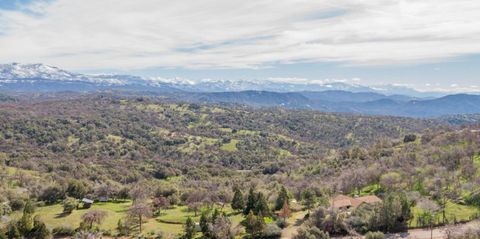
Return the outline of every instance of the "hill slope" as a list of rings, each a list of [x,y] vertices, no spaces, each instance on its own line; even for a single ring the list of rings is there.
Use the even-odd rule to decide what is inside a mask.
[[[189,168],[194,166],[214,164],[233,169],[249,169],[254,165],[264,165],[282,158],[313,160],[330,149],[355,145],[366,145],[380,138],[399,138],[409,132],[416,132],[439,124],[433,121],[391,117],[366,117],[305,111],[274,109],[257,110],[243,107],[224,107],[190,104],[182,104],[158,102],[143,98],[120,99],[103,96],[90,96],[85,98],[49,100],[35,103],[21,102],[0,104],[0,139],[2,143],[0,150],[8,155],[10,159],[9,165],[27,167],[26,159],[37,158],[33,161],[28,160],[29,167],[49,167],[50,164],[66,165],[70,168],[81,162],[93,162],[104,165],[94,170],[117,170],[112,177],[122,177],[130,173],[120,171],[125,170],[124,165],[130,165],[134,168],[139,167],[146,163],[151,164],[143,174],[155,175],[157,169],[166,162],[179,168]],[[40,165],[33,166],[33,162]]]

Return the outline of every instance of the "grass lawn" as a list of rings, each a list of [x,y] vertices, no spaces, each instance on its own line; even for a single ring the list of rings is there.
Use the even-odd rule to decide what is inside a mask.
[[[62,205],[58,204],[36,208],[35,214],[40,216],[40,218],[47,226],[50,230],[57,227],[66,227],[74,229],[80,225],[82,215],[89,211],[94,209],[106,211],[108,216],[100,226],[102,230],[110,231],[115,234],[118,221],[124,218],[128,210],[131,205],[130,201],[114,203],[113,202],[103,203],[96,203],[89,209],[83,209],[75,210],[69,215],[62,215],[63,209]],[[183,232],[183,222],[184,224],[189,216],[195,221],[198,222],[200,217],[200,211],[195,218],[193,211],[188,211],[186,206],[178,206],[171,209],[163,210],[161,216],[154,218],[150,218],[147,222],[143,224],[143,234],[148,234],[153,233],[157,234],[161,232],[167,238],[174,238],[179,234]],[[224,212],[229,215],[233,225],[234,226],[238,225],[243,219],[243,214],[237,214],[235,215],[230,207],[225,207]],[[12,218],[17,219],[21,217],[21,212],[13,214]]]
[[[361,189],[360,192],[359,196],[375,195],[381,190],[381,186],[378,184],[370,184],[372,185],[368,185]],[[352,196],[354,196],[353,194]]]
[[[52,229],[56,227],[63,227],[77,228],[80,224],[81,220],[81,216],[87,212],[95,209],[102,210],[107,212],[107,216],[103,223],[101,224],[100,228],[104,230],[108,230],[115,231],[116,225],[117,227],[118,220],[123,218],[128,208],[132,204],[128,200],[127,202],[113,203],[96,203],[89,209],[83,209],[75,210],[70,214],[66,216],[62,215],[63,207],[61,204],[57,204],[49,206],[42,207],[36,208],[36,215],[39,215],[42,221],[44,221],[49,228]]]
[[[185,206],[178,206],[171,209],[165,210],[162,211],[162,215],[157,218],[160,222],[161,221],[174,224],[182,223],[181,224],[185,223],[188,217],[191,217],[194,221],[198,222],[200,216],[200,212],[198,212],[196,217],[195,218],[194,212],[189,211],[187,207]]]
[[[233,139],[229,142],[230,143],[224,144],[220,147],[221,150],[228,151],[237,151],[238,149],[237,150],[237,145],[239,142],[239,140]]]
[[[177,206],[175,207],[167,210],[163,210],[161,215],[157,218],[157,220],[169,223],[176,224],[181,223],[185,223],[189,216],[191,218],[196,222],[198,222],[200,218],[201,212],[202,210],[198,211],[197,215],[196,217],[194,211],[189,211],[187,207],[185,206]],[[222,211],[228,215],[229,215],[233,214],[233,210],[229,207],[225,207]],[[234,215],[231,216],[234,217]]]
[[[452,202],[448,202],[447,204],[446,211],[446,217],[448,221],[453,222],[454,220],[459,221],[465,221],[470,220],[470,218],[474,216],[478,213],[479,213],[478,209],[476,207],[457,204],[456,204]],[[418,219],[422,213],[422,211],[416,207],[415,207],[411,209],[414,216],[414,217],[410,223],[409,227],[418,227]],[[437,216],[437,221],[441,222],[442,220],[442,214],[440,211]]]
[[[66,227],[76,229],[80,224],[82,215],[91,210],[97,209],[102,210],[107,212],[107,216],[103,223],[99,226],[103,230],[110,231],[115,234],[118,221],[124,218],[128,209],[131,205],[130,201],[126,202],[112,203],[96,203],[89,209],[85,209],[75,210],[70,214],[66,216],[62,216],[63,206],[59,204],[49,206],[36,208],[36,215],[40,215],[41,220],[45,222],[48,228],[51,229],[58,227]],[[150,218],[143,226],[143,233],[147,234],[152,232],[157,233],[161,232],[168,238],[174,238],[175,236],[183,231],[183,226],[163,223],[159,222],[154,218]],[[17,219],[22,215],[17,214]]]

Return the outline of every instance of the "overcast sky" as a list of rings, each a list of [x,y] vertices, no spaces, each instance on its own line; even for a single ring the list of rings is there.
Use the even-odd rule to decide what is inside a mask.
[[[480,87],[480,0],[121,0],[0,0],[0,62],[43,63],[78,72],[119,72],[148,76],[225,79],[277,79],[303,81],[318,81],[341,80],[370,85],[385,84],[398,84],[407,85],[420,89],[445,89],[469,91],[478,91]]]

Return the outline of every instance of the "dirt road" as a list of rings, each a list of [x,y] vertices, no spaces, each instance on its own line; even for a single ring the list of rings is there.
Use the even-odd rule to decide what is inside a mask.
[[[281,238],[283,239],[292,238],[296,233],[298,229],[301,225],[304,217],[305,217],[306,213],[305,211],[301,211],[293,214],[292,217],[287,220],[287,221],[289,224],[289,226],[284,229],[283,229]]]
[[[386,238],[393,239],[401,239],[399,238],[408,239],[446,239],[446,232],[445,227],[439,227],[432,230],[431,232],[429,229],[414,229],[408,230],[408,232],[392,234],[387,235]],[[287,239],[292,238],[296,234],[298,229],[302,225],[302,220],[306,213],[304,212],[299,212],[295,214],[288,220],[290,224],[288,227],[283,230],[281,239]],[[456,230],[462,230],[468,227],[480,227],[480,221],[474,221],[469,223],[464,224],[460,224],[455,227]],[[363,237],[340,237],[337,239],[359,239]]]
[[[434,228],[432,232],[428,229],[413,229],[408,231],[408,232],[389,235],[388,234],[388,238],[398,238],[419,239],[431,239],[429,238],[438,239],[445,239],[446,237],[446,228],[444,227],[437,227],[439,228]],[[454,227],[455,231],[460,231],[465,229],[469,227],[479,227],[480,225],[479,221],[474,221],[464,224],[459,224],[455,226]]]

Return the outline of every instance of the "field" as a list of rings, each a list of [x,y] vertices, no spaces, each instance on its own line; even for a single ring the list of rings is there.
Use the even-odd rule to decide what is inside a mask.
[[[229,143],[223,144],[221,148],[219,149],[226,151],[237,151],[237,145],[239,142],[238,140],[234,139],[232,139]]]
[[[479,212],[477,208],[472,206],[468,206],[452,203],[454,202],[447,202],[446,211],[446,218],[448,222],[457,222],[470,221],[472,218],[477,216]],[[413,228],[419,227],[418,220],[422,212],[421,210],[416,207],[412,208],[413,218],[410,223],[409,226]],[[436,217],[436,223],[442,223],[442,214],[443,213],[439,212]]]
[[[79,227],[82,215],[91,210],[101,210],[107,212],[107,216],[99,228],[104,231],[109,231],[115,235],[118,221],[124,218],[127,214],[128,209],[131,205],[131,201],[127,201],[123,202],[96,203],[89,209],[84,209],[74,210],[70,215],[62,215],[63,207],[61,204],[57,204],[49,206],[40,207],[36,208],[36,215],[40,216],[41,220],[45,222],[48,228],[51,230],[55,228],[64,227],[74,229]],[[186,206],[178,206],[171,209],[163,210],[160,216],[148,219],[142,226],[143,228],[143,234],[157,234],[161,233],[168,238],[174,238],[183,231],[183,225],[189,216],[196,222],[198,222],[200,217],[200,212],[195,216],[193,211],[189,211]],[[243,215],[234,213],[229,207],[225,207],[224,211],[230,218],[233,227],[237,226],[243,219]],[[12,217],[17,218],[21,217],[21,213],[17,212]]]

